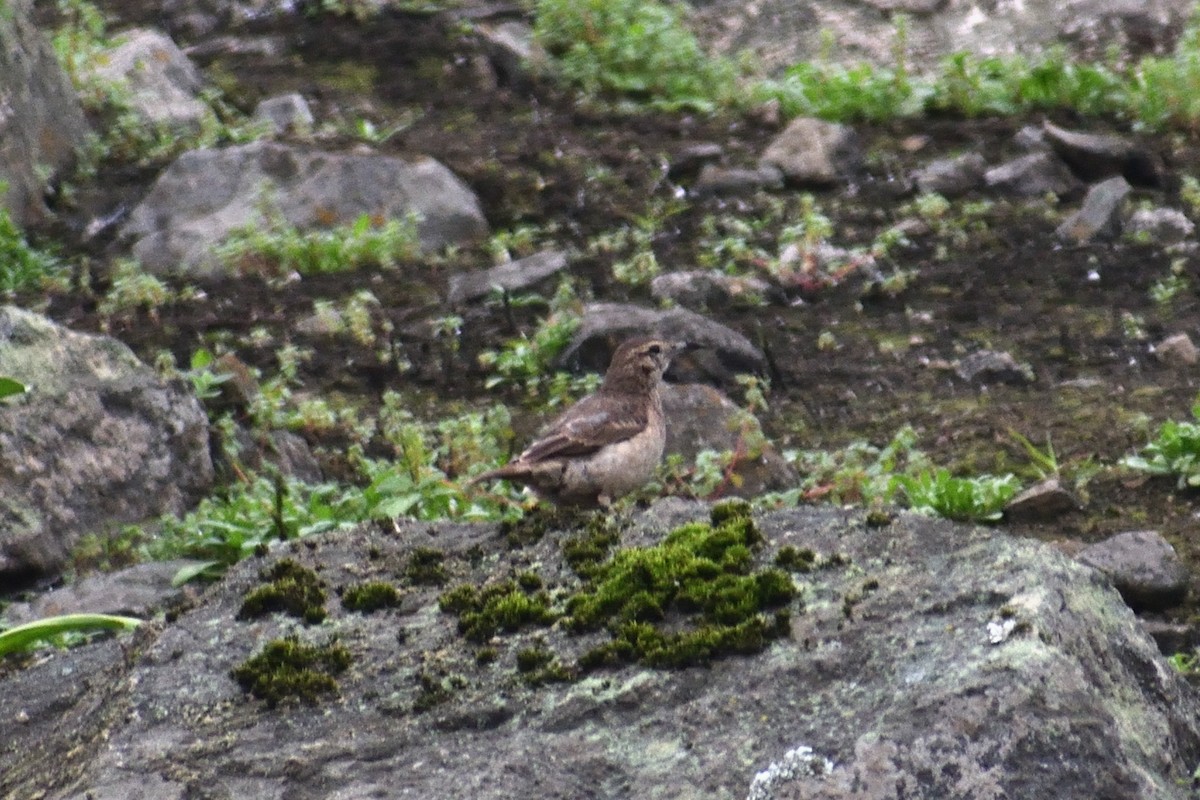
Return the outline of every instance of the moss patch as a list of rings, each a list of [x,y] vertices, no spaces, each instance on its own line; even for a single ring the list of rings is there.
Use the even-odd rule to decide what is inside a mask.
[[[772,639],[786,635],[791,618],[785,611],[768,615],[765,611],[784,605],[797,595],[789,574],[778,568],[752,570],[752,554],[764,541],[749,515],[748,503],[730,502],[713,507],[711,524],[692,523],[673,530],[659,546],[622,550],[608,561],[595,567],[582,590],[568,600],[568,627],[578,633],[606,628],[613,640],[584,654],[579,665],[586,669],[632,661],[655,667],[674,667],[705,663],[724,654],[760,652]]]
[[[290,559],[284,559],[261,571],[259,576],[265,583],[246,594],[237,618],[243,620],[255,618],[276,612],[282,612],[301,619],[310,624],[318,624],[326,618],[326,611],[324,606],[327,596],[320,580],[314,572]]]
[[[558,617],[550,610],[550,598],[544,590],[526,591],[516,581],[506,580],[481,588],[464,583],[439,597],[439,606],[443,612],[457,614],[459,631],[470,641],[483,643],[500,631],[513,632],[530,625],[551,625]]]
[[[398,607],[402,600],[402,594],[396,587],[386,581],[372,581],[358,584],[345,588],[341,595],[342,604],[347,610],[368,613],[384,608]]]
[[[433,548],[418,547],[410,555],[404,571],[405,577],[415,585],[430,585],[443,586],[448,580],[448,574],[444,565],[445,555],[440,551]]]
[[[284,701],[294,699],[314,704],[320,695],[338,692],[338,685],[334,677],[347,669],[353,660],[346,647],[331,642],[318,646],[301,643],[294,635],[269,642],[261,651],[231,671],[231,675],[245,691],[265,701],[270,708]]]
[[[553,652],[541,646],[536,646],[520,650],[516,656],[517,668],[526,684],[532,686],[538,686],[555,682],[569,682],[575,677],[572,671],[560,662]]]
[[[569,566],[582,578],[589,578],[619,542],[619,530],[602,515],[596,515],[585,527],[583,532],[565,541],[562,546],[562,554]]]
[[[775,565],[784,570],[797,573],[806,573],[812,571],[816,563],[816,554],[810,549],[801,549],[788,545],[779,549],[774,561]]]

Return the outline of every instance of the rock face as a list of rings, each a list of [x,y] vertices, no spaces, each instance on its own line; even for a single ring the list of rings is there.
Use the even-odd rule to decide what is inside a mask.
[[[1188,797],[1189,776],[1200,758],[1200,705],[1193,690],[1169,668],[1107,580],[1039,543],[905,514],[883,529],[867,526],[863,514],[801,507],[758,517],[757,526],[768,542],[754,558],[762,565],[785,544],[816,551],[818,569],[794,575],[803,597],[791,602],[790,632],[757,655],[731,656],[687,669],[605,668],[574,681],[531,687],[516,671],[516,653],[540,641],[570,663],[584,638],[556,626],[494,636],[494,660],[483,664],[435,602],[441,590],[398,579],[416,546],[441,549],[451,585],[499,578],[533,566],[554,590],[578,586],[558,543],[582,531],[550,532],[535,543],[511,550],[494,526],[404,524],[383,533],[372,526],[284,546],[266,559],[244,563],[165,629],[149,626],[131,638],[51,653],[0,681],[0,704],[13,719],[0,743],[0,795],[55,800],[165,800],[195,795],[240,797],[617,798],[716,800],[784,798],[1005,798],[1009,800]],[[318,706],[285,704],[273,709],[245,696],[228,672],[269,641],[288,632],[315,644],[336,636],[353,660]],[[327,622],[309,629],[278,615],[236,621],[244,593],[260,584],[260,570],[284,556],[315,569],[329,592]],[[622,547],[654,544],[676,525],[710,516],[703,504],[666,499],[621,531]],[[402,605],[370,616],[345,611],[334,592],[372,578],[402,583]]]
[[[133,111],[146,123],[184,132],[198,130],[204,117],[212,112],[198,96],[204,84],[200,74],[188,58],[169,37],[157,30],[137,29],[124,33],[117,44],[96,68],[97,77],[122,88]]]
[[[9,0],[0,14],[0,122],[0,180],[8,184],[7,195],[1,200],[19,224],[29,225],[40,221],[49,214],[43,201],[47,169],[52,174],[73,162],[76,149],[85,142],[89,130],[76,94],[44,35],[29,18],[31,0]]]
[[[488,229],[475,194],[444,166],[431,158],[412,162],[386,156],[319,152],[263,141],[220,149],[197,150],[183,154],[162,174],[122,229],[122,236],[133,240],[132,253],[149,270],[159,272],[188,270],[208,273],[219,268],[211,249],[236,228],[261,220],[264,202],[301,230],[351,223],[366,213],[380,219],[402,218],[411,213],[419,214],[418,230],[422,247],[433,249],[482,237]]]
[[[0,540],[0,582],[53,574],[61,567],[72,545],[86,533],[105,534],[120,526],[188,508],[211,486],[213,475],[209,453],[207,419],[195,397],[181,384],[166,384],[117,340],[70,332],[37,315],[12,307],[0,307],[0,374],[22,381],[29,391],[0,407]]]

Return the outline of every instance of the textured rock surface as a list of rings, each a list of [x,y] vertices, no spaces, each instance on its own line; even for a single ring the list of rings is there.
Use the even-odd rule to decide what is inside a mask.
[[[188,58],[169,37],[157,30],[135,29],[122,34],[115,45],[95,67],[96,78],[119,87],[132,110],[146,123],[165,127],[181,132],[198,130],[205,116],[211,113],[208,107],[198,96],[203,86],[201,75]]]
[[[76,148],[82,146],[89,132],[80,103],[45,36],[29,18],[31,0],[8,0],[0,17],[0,116],[0,181],[9,184],[3,202],[18,223],[28,225],[42,220],[48,213],[43,200],[48,169],[51,176],[73,161]]]
[[[595,798],[1005,798],[1012,800],[1187,797],[1186,783],[1200,756],[1200,708],[1193,690],[1165,663],[1107,580],[1041,544],[904,514],[886,528],[867,527],[861,514],[802,508],[760,516],[764,562],[784,543],[850,559],[800,576],[804,602],[794,601],[791,634],[760,653],[682,670],[611,669],[571,683],[528,688],[516,675],[515,652],[538,639],[567,659],[587,644],[557,628],[499,636],[495,661],[483,666],[435,604],[438,588],[408,587],[402,607],[368,616],[347,612],[331,598],[327,623],[306,629],[282,618],[235,621],[243,593],[257,584],[263,561],[245,562],[174,623],[123,639],[45,655],[0,680],[0,707],[25,721],[0,740],[0,795],[101,800],[165,800],[197,795],[246,797]],[[554,533],[525,548],[510,551],[493,526],[403,524],[385,532],[369,527],[283,547],[289,557],[316,568],[330,591],[369,578],[395,581],[416,546],[442,548],[453,583],[534,568],[550,585],[573,586]],[[269,640],[289,631],[316,643],[337,636],[355,658],[340,680],[340,694],[316,707],[284,705],[271,710],[245,697],[228,672]],[[668,499],[652,507],[622,533],[623,546],[652,543],[680,522],[709,516],[703,505]],[[458,687],[422,713],[416,710],[421,675]],[[799,769],[813,758],[829,767],[821,776]]]
[[[211,486],[213,474],[209,453],[207,419],[198,402],[183,383],[166,383],[118,340],[70,332],[38,315],[12,307],[0,307],[0,374],[22,381],[30,391],[6,402],[0,414],[0,558],[0,580],[53,574],[61,567],[71,546],[83,535],[113,533],[120,525],[186,509]]]
[[[163,173],[122,229],[122,236],[133,240],[132,252],[146,268],[158,272],[184,270],[210,272],[218,268],[211,249],[235,229],[261,219],[264,199],[292,225],[302,230],[351,223],[364,214],[380,219],[403,218],[413,211],[420,216],[418,228],[422,247],[433,249],[483,236],[488,229],[475,195],[444,166],[431,158],[408,162],[394,157],[321,152],[262,141],[220,149],[198,150],[185,153]]]
[[[1129,605],[1136,610],[1162,610],[1181,603],[1187,592],[1189,575],[1173,547],[1156,531],[1137,531],[1118,534],[1084,549],[1077,556],[1078,560],[1101,571],[1108,576]]]

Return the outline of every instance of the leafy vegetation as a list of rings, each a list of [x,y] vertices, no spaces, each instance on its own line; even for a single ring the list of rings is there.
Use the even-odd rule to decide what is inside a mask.
[[[45,643],[68,646],[79,641],[85,635],[101,631],[132,631],[142,623],[140,619],[122,616],[89,613],[64,615],[41,619],[0,631],[0,657],[28,650]]]
[[[1001,518],[1004,506],[1020,487],[1018,479],[1012,475],[996,476],[954,477],[945,468],[921,473],[915,476],[899,475],[893,479],[905,495],[910,507],[916,511],[961,521],[995,521]]]
[[[1127,468],[1156,475],[1176,477],[1179,489],[1200,487],[1200,401],[1192,406],[1193,421],[1166,421],[1159,428],[1155,436],[1143,449],[1140,454],[1126,457],[1120,463]]]
[[[57,257],[45,251],[32,247],[6,207],[0,206],[0,296],[41,288],[47,280],[60,274],[64,267]],[[0,180],[0,195],[7,193],[7,184]]]
[[[320,230],[302,231],[290,223],[279,212],[267,212],[266,224],[254,223],[234,230],[218,248],[218,256],[227,263],[235,265],[245,272],[264,272],[268,274],[287,274],[294,271],[302,275],[341,272],[368,266],[392,268],[401,262],[413,259],[419,251],[418,221],[415,215],[400,219],[381,220],[365,214],[349,224]]]
[[[12,378],[5,376],[0,376],[0,400],[22,394],[27,391],[27,387],[22,383]]]

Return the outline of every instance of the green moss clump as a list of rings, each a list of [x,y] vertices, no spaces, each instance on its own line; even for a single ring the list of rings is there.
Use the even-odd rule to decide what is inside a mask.
[[[241,620],[256,618],[275,612],[282,612],[301,619],[310,624],[318,624],[326,618],[325,603],[327,596],[320,580],[314,572],[290,559],[284,559],[271,566],[260,571],[260,577],[265,583],[246,594],[237,616]]]
[[[483,647],[478,650],[475,655],[476,664],[483,666],[495,662],[498,657],[498,652],[496,648],[492,647]]]
[[[231,675],[246,692],[266,701],[268,707],[274,707],[285,700],[294,699],[313,704],[320,695],[337,692],[338,686],[334,676],[343,673],[353,661],[346,647],[331,642],[320,646],[301,643],[294,635],[269,642],[261,651],[231,671]]]
[[[517,669],[522,675],[523,681],[530,686],[539,686],[555,682],[568,682],[574,679],[573,673],[555,657],[552,652],[539,646],[523,649],[517,653]]]
[[[415,585],[432,585],[441,586],[445,584],[449,577],[444,564],[445,554],[435,548],[417,547],[410,555],[404,571],[405,576]]]
[[[601,519],[588,525],[583,533],[565,541],[562,546],[562,554],[569,566],[582,578],[587,579],[608,556],[611,550],[619,541],[619,533],[615,527]]]
[[[525,571],[520,573],[516,576],[516,580],[519,586],[524,590],[528,592],[534,592],[542,588],[544,584],[541,578],[537,573],[530,571]]]
[[[734,501],[718,505],[712,512],[713,524],[689,523],[674,530],[657,546],[622,550],[602,564],[591,567],[585,588],[567,600],[568,628],[579,633],[607,628],[614,635],[611,641],[585,654],[578,662],[583,669],[634,662],[656,667],[674,667],[705,663],[722,655],[760,652],[770,640],[787,634],[791,618],[783,611],[772,616],[763,612],[787,604],[797,595],[790,575],[780,568],[753,569],[753,552],[763,546],[763,538],[749,515],[748,503]],[[691,627],[670,629],[666,625],[677,620]]]
[[[382,608],[398,607],[402,600],[402,594],[396,587],[386,581],[370,581],[348,587],[342,592],[341,598],[343,606],[348,610],[364,613],[370,613]]]
[[[413,706],[414,713],[422,713],[451,700],[456,692],[466,687],[468,683],[464,677],[456,674],[452,674],[441,677],[424,670],[416,674],[418,685],[418,693]]]
[[[816,553],[810,549],[799,549],[788,544],[779,550],[774,560],[775,565],[784,570],[797,573],[807,573],[814,569],[816,562]]]
[[[459,631],[471,642],[484,642],[500,631],[512,632],[528,625],[551,625],[558,617],[551,611],[549,595],[544,591],[527,592],[514,581],[507,580],[478,589],[469,585],[462,585],[443,594],[438,600],[441,611],[457,614]]]

